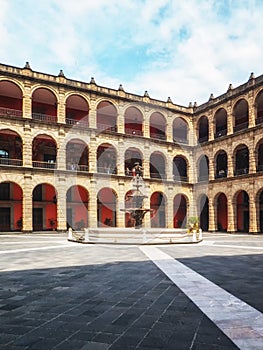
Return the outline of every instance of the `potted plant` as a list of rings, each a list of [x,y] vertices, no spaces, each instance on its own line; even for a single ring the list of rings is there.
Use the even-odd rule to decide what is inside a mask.
[[[54,232],[55,230],[56,220],[54,218],[50,218],[49,221],[51,227]]]
[[[191,216],[193,217],[189,217],[188,222],[188,229],[187,231],[189,234],[198,233],[200,228],[199,221],[199,217],[197,216]]]

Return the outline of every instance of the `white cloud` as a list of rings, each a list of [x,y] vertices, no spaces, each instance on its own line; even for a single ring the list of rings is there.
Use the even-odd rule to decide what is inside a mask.
[[[226,92],[229,83],[237,85],[246,81],[253,70],[258,75],[262,73],[263,44],[262,40],[263,24],[261,18],[263,8],[261,1],[223,1],[191,0],[187,1],[167,0],[122,0],[98,0],[94,1],[78,0],[41,0],[37,2],[30,0],[19,1],[15,0],[0,0],[1,11],[0,18],[1,45],[0,52],[4,63],[23,66],[25,61],[29,61],[33,69],[57,75],[62,68],[67,77],[87,81],[94,76],[98,84],[116,88],[122,83],[126,91],[142,94],[147,89],[151,97],[166,100],[169,95],[175,103],[187,105],[189,101],[206,102],[212,92],[216,96]],[[126,60],[121,66],[119,60]]]

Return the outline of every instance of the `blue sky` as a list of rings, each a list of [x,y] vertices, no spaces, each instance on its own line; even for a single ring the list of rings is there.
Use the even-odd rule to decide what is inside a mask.
[[[123,85],[125,91],[142,95],[146,89],[151,97],[166,101],[169,95],[174,103],[184,105],[195,101],[199,104],[207,101],[212,92],[215,96],[223,94],[231,82],[234,87],[247,81],[252,71],[257,76],[263,74],[263,20],[263,1],[257,0],[149,0],[0,0],[0,34],[1,38],[0,63],[23,67],[28,60],[33,70],[57,75],[62,68],[67,78],[88,82],[94,76],[97,84],[118,89],[119,84]]]

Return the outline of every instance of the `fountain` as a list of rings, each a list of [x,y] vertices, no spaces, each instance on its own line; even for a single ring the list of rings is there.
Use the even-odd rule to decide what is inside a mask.
[[[140,229],[142,226],[144,217],[146,213],[151,211],[151,209],[149,209],[143,208],[143,205],[144,199],[148,197],[140,191],[140,186],[141,188],[143,184],[142,171],[142,167],[138,164],[140,163],[135,163],[132,172],[133,177],[132,182],[134,189],[131,194],[127,196],[128,200],[127,201],[131,200],[131,207],[129,208],[121,209],[121,211],[124,211],[130,214],[131,218],[135,220],[135,229]]]

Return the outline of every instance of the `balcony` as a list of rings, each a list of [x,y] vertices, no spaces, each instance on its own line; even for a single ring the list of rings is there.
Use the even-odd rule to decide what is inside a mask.
[[[51,162],[37,161],[33,161],[32,163],[33,167],[38,168],[53,169],[57,168],[56,167],[56,162]]]
[[[56,123],[57,121],[57,117],[55,116],[49,115],[38,113],[32,113],[32,119],[38,121],[46,122],[47,123]]]
[[[217,138],[227,135],[227,129],[223,129],[219,131],[218,131],[214,134],[214,138]]]
[[[72,171],[87,172],[89,172],[89,166],[87,165],[71,164],[67,164],[66,169]]]
[[[203,136],[199,137],[198,142],[201,143],[209,141],[208,140],[208,135]]]
[[[157,172],[151,172],[150,174],[150,178],[155,179],[164,179],[165,181],[166,177],[166,174],[161,173]]]
[[[234,173],[235,177],[236,176],[247,174],[249,173],[249,168],[243,168],[239,169],[236,169]]]
[[[66,124],[73,127],[80,128],[88,128],[89,126],[89,125],[88,121],[82,120],[78,120],[74,119],[66,118]]]
[[[125,133],[129,135],[143,136],[143,134],[142,130],[131,129],[129,128],[125,128]]]
[[[259,172],[263,171],[263,164],[259,164],[257,168],[257,172]]]
[[[157,133],[151,132],[150,135],[151,138],[156,139],[162,140],[166,140],[166,135],[161,133]]]
[[[237,132],[248,128],[248,122],[244,122],[244,123],[239,124],[236,126],[234,126],[234,132]]]
[[[188,144],[189,143],[187,139],[185,138],[174,137],[173,140],[173,142],[178,143],[184,144]]]
[[[257,117],[256,120],[256,125],[262,124],[263,122],[263,116],[259,116],[261,117]]]
[[[215,177],[216,179],[223,178],[227,177],[227,169],[222,169],[218,171],[217,172],[215,175]]]
[[[174,181],[178,181],[187,183],[189,181],[187,176],[179,175],[174,175],[173,177]]]
[[[113,174],[117,174],[117,170],[116,168],[106,167],[102,167],[98,166],[97,168],[97,172],[103,174],[109,174],[109,175]]]
[[[115,126],[106,125],[108,124],[97,123],[97,129],[101,132],[106,132],[113,133],[117,132],[117,128],[116,124]]]
[[[17,110],[8,108],[0,107],[0,117],[11,117],[9,116],[16,117],[22,117],[22,113],[23,114],[21,110]]]
[[[22,164],[22,160],[20,159],[16,159],[4,158],[0,158],[0,165],[15,166],[20,166],[24,165]]]

